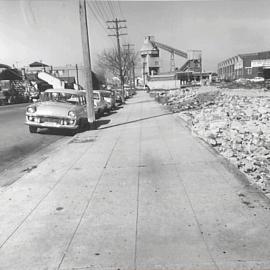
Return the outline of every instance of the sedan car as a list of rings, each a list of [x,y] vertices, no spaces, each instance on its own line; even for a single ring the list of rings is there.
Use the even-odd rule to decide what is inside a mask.
[[[120,104],[124,103],[124,99],[122,97],[122,90],[121,89],[117,89],[113,92],[115,92],[115,96],[116,102]]]
[[[42,93],[39,101],[35,103],[28,106],[26,110],[26,120],[25,124],[29,126],[30,133],[36,133],[39,128],[56,128],[65,129],[78,130],[82,128],[88,124],[86,105],[86,99],[85,92],[71,89],[49,89]]]
[[[113,92],[112,91],[104,90],[99,90],[100,93],[103,97],[107,105],[107,111],[109,111],[115,108],[115,96]]]
[[[95,113],[97,117],[99,117],[104,114],[104,113],[108,111],[108,109],[106,101],[104,99],[103,95],[98,90],[94,90],[93,92],[93,96],[95,109]]]

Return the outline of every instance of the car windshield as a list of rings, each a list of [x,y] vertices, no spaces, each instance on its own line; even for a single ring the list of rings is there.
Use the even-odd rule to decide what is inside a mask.
[[[81,101],[79,96],[75,94],[72,94],[60,92],[44,92],[41,98],[41,101],[50,101],[57,102],[66,103],[75,104],[73,105],[81,104]]]

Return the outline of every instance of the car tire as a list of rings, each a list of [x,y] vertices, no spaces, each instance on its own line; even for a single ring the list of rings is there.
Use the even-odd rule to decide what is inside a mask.
[[[33,126],[29,126],[29,132],[32,133],[37,133],[37,127]]]

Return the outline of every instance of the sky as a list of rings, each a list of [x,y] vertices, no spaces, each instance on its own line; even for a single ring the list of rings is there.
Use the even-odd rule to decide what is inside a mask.
[[[270,18],[269,14],[270,0],[249,0],[243,1],[239,0],[229,1],[225,0],[207,1],[111,1],[87,1],[89,34],[92,65],[96,69],[98,56],[104,50],[115,46],[116,42],[115,37],[109,37],[108,34],[113,34],[113,30],[108,30],[105,20],[111,20],[116,18],[125,19],[127,23],[121,23],[128,29],[121,29],[121,33],[129,34],[121,37],[121,44],[131,43],[135,45],[134,50],[139,51],[143,44],[144,36],[150,35],[155,37],[155,40],[186,52],[193,49],[202,50],[203,70],[208,71],[216,71],[218,62],[237,54],[270,50]],[[35,61],[41,61],[50,65],[82,64],[82,51],[79,12],[79,0],[0,0],[0,63],[21,67]],[[161,51],[161,72],[169,71],[169,60],[170,56],[167,52]],[[176,66],[181,66],[184,62],[183,58],[176,56]]]

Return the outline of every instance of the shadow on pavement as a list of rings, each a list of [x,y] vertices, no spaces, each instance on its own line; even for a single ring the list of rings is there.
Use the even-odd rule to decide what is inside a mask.
[[[98,129],[99,129],[100,126],[105,125],[109,123],[110,123],[111,120],[109,119],[99,119],[101,120],[96,120],[95,123],[95,128]]]
[[[117,106],[114,108],[114,111],[116,111],[123,108],[123,106],[121,105]]]
[[[142,118],[130,121],[129,121],[122,123],[117,124],[104,127],[101,127],[100,130],[102,129],[106,129],[119,126],[124,125],[130,124],[132,123],[139,122],[144,120],[153,119],[151,118],[156,118],[168,115],[175,114],[171,112],[163,114],[162,114],[149,117]]]
[[[38,134],[47,135],[69,136],[73,136],[74,135],[74,131],[72,130],[58,129],[48,128],[50,129],[46,128],[41,128],[43,129],[39,129]]]

